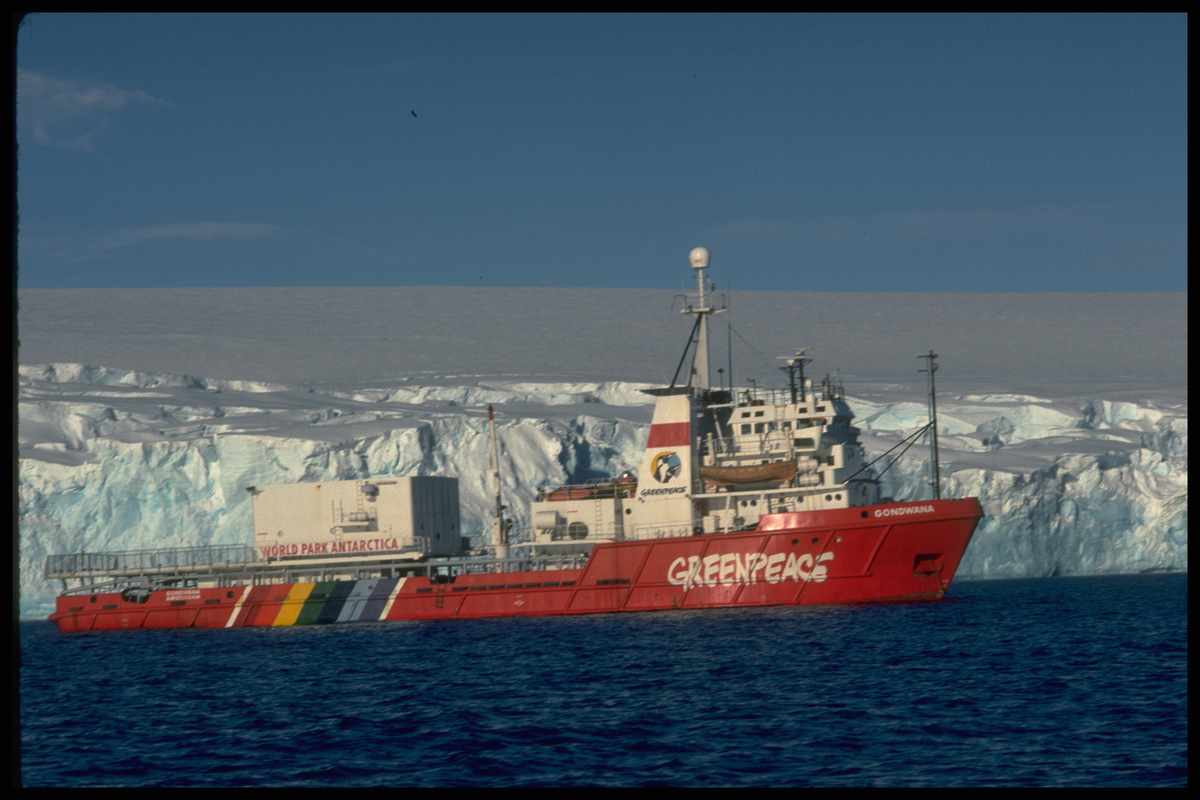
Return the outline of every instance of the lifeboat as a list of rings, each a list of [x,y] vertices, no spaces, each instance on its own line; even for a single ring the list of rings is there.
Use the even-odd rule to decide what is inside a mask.
[[[738,466],[702,466],[700,470],[701,476],[711,485],[731,485],[788,481],[796,475],[797,461],[795,459],[765,464]]]

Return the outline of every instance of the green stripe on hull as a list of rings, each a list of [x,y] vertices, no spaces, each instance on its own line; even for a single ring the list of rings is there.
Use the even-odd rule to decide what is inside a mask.
[[[305,602],[294,624],[299,625],[310,625],[316,623],[321,612],[328,601],[328,596],[336,585],[336,581],[316,583]]]

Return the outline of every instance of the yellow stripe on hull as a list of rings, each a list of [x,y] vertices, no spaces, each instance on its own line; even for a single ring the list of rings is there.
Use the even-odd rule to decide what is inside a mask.
[[[316,583],[299,583],[293,585],[272,625],[273,626],[289,626],[294,625],[302,610],[305,602],[315,587]]]

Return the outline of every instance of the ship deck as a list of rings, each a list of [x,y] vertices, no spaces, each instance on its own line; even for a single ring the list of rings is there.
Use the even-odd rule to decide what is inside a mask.
[[[219,587],[302,583],[379,578],[427,577],[431,582],[471,574],[511,573],[582,569],[589,554],[556,554],[511,558],[471,557],[441,558],[418,561],[402,554],[379,554],[338,557],[260,558],[254,547],[239,545],[220,545],[185,548],[165,548],[131,551],[50,555],[46,560],[44,575],[46,579],[63,581],[63,596],[118,590],[124,587],[143,586],[158,588],[173,586]]]

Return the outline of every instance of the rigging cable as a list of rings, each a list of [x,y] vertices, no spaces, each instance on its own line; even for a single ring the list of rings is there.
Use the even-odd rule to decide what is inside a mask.
[[[887,451],[852,475],[845,480],[847,483],[855,477],[868,469],[876,463],[881,460],[894,450],[907,442],[908,444],[885,469],[876,476],[876,480],[892,468],[919,437],[927,431],[932,423],[927,424],[903,439]]]

